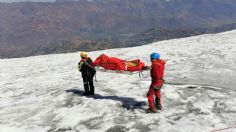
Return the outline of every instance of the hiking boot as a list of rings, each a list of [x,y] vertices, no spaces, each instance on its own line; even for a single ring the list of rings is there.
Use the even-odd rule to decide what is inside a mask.
[[[94,95],[94,93],[89,93],[89,95]]]
[[[157,110],[161,110],[162,108],[162,106],[161,105],[157,105],[156,108]]]
[[[155,108],[150,108],[147,110],[153,113],[157,113],[157,109]]]

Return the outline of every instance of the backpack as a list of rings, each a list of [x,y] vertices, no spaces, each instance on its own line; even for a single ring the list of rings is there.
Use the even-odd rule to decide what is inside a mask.
[[[87,62],[85,60],[84,64],[85,63],[87,67],[88,65],[88,74],[90,77],[94,77],[96,73],[96,71],[95,67],[94,67]]]

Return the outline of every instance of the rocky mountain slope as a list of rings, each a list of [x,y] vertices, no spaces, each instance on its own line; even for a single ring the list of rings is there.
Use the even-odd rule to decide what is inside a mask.
[[[73,41],[79,39],[85,41],[93,41],[108,40],[108,42],[112,42],[113,47],[120,47],[127,44],[120,43],[124,37],[128,37],[140,33],[144,32],[150,29],[157,29],[161,28],[168,31],[201,28],[211,28],[233,23],[236,21],[236,5],[234,0],[152,0],[136,0],[135,2],[132,0],[95,0],[91,1],[83,0],[78,1],[68,0],[57,0],[57,2],[51,3],[38,3],[30,2],[8,3],[0,3],[0,45],[1,57],[16,57],[34,55],[34,51],[40,47],[45,47],[50,44],[66,40]],[[176,34],[174,37],[182,35]],[[23,54],[26,50],[28,54]]]

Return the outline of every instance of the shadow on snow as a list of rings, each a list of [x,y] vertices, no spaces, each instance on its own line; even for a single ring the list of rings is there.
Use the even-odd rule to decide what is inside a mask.
[[[147,103],[144,101],[138,101],[134,99],[136,98],[126,97],[122,97],[114,95],[112,96],[105,96],[98,94],[94,94],[96,95],[91,96],[93,95],[89,96],[86,96],[87,98],[102,99],[112,100],[116,101],[120,101],[122,103],[122,107],[127,108],[129,110],[140,109],[144,109],[141,107],[146,105]],[[71,89],[64,90],[67,92],[70,92],[77,95],[81,96],[85,96],[83,94],[85,92],[77,88],[73,88]]]

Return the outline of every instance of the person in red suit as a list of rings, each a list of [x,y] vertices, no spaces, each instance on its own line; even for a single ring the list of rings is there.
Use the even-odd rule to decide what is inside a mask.
[[[150,55],[151,63],[152,63],[150,73],[151,74],[152,82],[151,84],[148,92],[147,95],[149,106],[149,110],[154,113],[158,112],[156,111],[162,109],[161,100],[161,95],[160,91],[162,87],[164,82],[163,78],[164,76],[165,64],[166,62],[164,60],[160,59],[160,54],[158,53],[153,53]],[[155,95],[155,100],[154,98]]]

